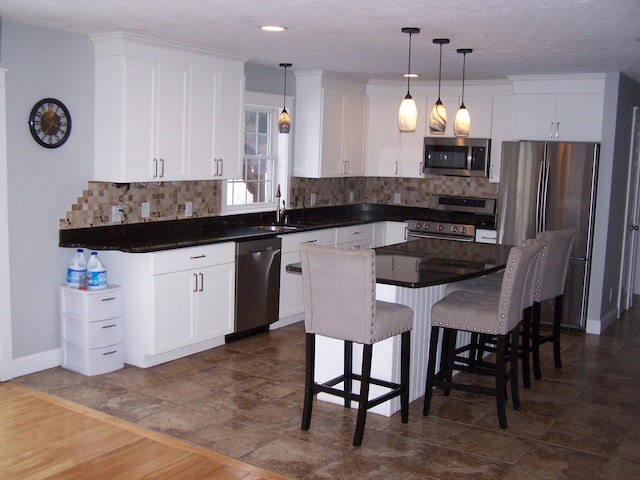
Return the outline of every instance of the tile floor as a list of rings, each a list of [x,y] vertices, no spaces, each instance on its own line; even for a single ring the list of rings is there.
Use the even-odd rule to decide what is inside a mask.
[[[351,445],[355,419],[354,412],[325,402],[316,402],[310,432],[299,431],[303,393],[304,331],[300,323],[149,369],[131,367],[106,375],[88,378],[59,367],[18,378],[15,382],[73,401],[296,479],[469,479],[640,479],[640,307],[633,308],[601,336],[563,332],[563,369],[557,370],[552,366],[550,344],[544,345],[543,380],[534,380],[531,390],[521,389],[522,410],[507,410],[509,429],[499,430],[492,398],[453,392],[449,398],[436,391],[430,417],[421,416],[422,398],[412,403],[409,424],[402,424],[398,415],[388,418],[373,414],[368,415],[363,445],[357,449]]]

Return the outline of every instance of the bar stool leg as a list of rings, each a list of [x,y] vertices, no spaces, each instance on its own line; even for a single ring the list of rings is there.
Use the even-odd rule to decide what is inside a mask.
[[[528,307],[523,311],[522,330],[522,366],[523,384],[525,388],[531,388],[530,367],[530,355],[532,351],[532,307]]]
[[[562,367],[561,358],[560,333],[561,316],[562,312],[563,302],[563,294],[555,298],[555,300],[553,330],[553,344],[554,360],[555,368],[559,369]]]
[[[437,355],[437,351],[440,331],[440,327],[432,326],[431,330],[429,351],[428,358],[427,375],[424,398],[423,415],[426,416],[429,414],[431,401],[433,392],[435,372],[435,367]]]
[[[361,379],[360,390],[358,401],[358,410],[356,426],[353,442],[353,446],[360,446],[363,438],[368,404],[369,391],[371,375],[372,351],[372,344],[365,344],[363,347],[363,359]]]
[[[495,379],[496,401],[498,419],[500,428],[507,429],[507,421],[505,409],[505,387],[506,389],[505,380],[506,375],[505,368],[505,361],[507,338],[505,335],[497,335],[496,360],[496,375]]]
[[[349,341],[344,341],[344,357],[343,361],[344,385],[344,392],[352,392],[353,368],[353,342]],[[346,408],[350,408],[351,404],[350,398],[346,397],[344,399],[344,405]]]
[[[531,342],[534,377],[537,379],[541,379],[540,350],[540,327],[541,305],[539,302],[534,302],[532,309]]]
[[[400,397],[401,405],[401,417],[402,423],[408,423],[409,409],[409,386],[410,368],[411,332],[408,331],[401,334],[401,393]]]
[[[312,412],[314,392],[314,381],[315,359],[315,334],[306,333],[306,359],[305,382],[305,390],[303,408],[303,413],[301,427],[302,430],[309,430]]]
[[[519,393],[518,377],[519,337],[519,327],[515,327],[510,334],[511,339],[510,358],[510,373],[511,391],[513,408],[519,411],[521,407]],[[524,352],[527,356],[528,356],[528,352]]]

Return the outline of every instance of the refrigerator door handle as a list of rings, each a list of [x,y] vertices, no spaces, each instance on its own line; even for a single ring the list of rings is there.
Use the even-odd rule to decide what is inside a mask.
[[[544,209],[543,202],[543,191],[544,167],[546,160],[543,160],[541,164],[538,172],[538,176],[536,198],[536,234],[542,231],[542,217]]]
[[[542,205],[542,209],[539,213],[540,217],[540,227],[538,233],[546,230],[547,217],[548,199],[549,176],[550,168],[550,163],[545,150],[545,158],[543,162],[543,166],[542,171],[543,171],[542,184],[541,193],[542,191],[542,197],[541,201]]]

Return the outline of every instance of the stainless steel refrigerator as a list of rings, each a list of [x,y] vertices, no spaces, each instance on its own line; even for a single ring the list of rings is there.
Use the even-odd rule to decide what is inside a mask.
[[[547,230],[562,230],[572,225],[576,228],[577,234],[570,262],[565,291],[562,318],[562,326],[585,330],[592,246],[599,144],[576,142],[548,142],[520,141],[516,142],[503,142],[500,189],[498,204],[497,233],[498,243],[515,244],[525,239],[535,237],[539,232]],[[542,306],[542,321],[551,323],[553,302],[549,301]]]

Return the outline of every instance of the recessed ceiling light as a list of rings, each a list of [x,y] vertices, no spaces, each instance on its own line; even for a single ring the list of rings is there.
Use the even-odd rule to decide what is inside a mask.
[[[406,73],[402,75],[404,76],[402,77],[409,78],[418,78],[420,75],[416,73]]]
[[[281,32],[286,30],[286,27],[273,25],[267,25],[261,27],[261,30],[269,32]]]

